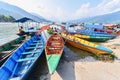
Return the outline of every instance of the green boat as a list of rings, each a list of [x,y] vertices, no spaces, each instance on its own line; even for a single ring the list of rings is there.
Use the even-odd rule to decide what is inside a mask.
[[[0,63],[3,63],[15,50],[24,42],[25,38],[25,36],[22,36],[9,42],[0,46]]]
[[[83,39],[90,41],[97,42],[104,42],[113,38],[112,36],[102,36],[92,35],[88,35],[78,34],[74,34],[75,36],[80,38]]]
[[[62,54],[64,47],[63,41],[62,37],[58,34],[52,34],[48,40],[47,41],[45,49],[46,56],[48,68],[49,69],[49,73],[52,74],[54,73],[56,69]]]

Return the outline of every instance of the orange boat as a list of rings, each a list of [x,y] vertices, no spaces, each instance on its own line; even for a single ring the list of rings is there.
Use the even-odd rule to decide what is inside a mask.
[[[61,57],[64,47],[64,43],[62,38],[60,34],[52,34],[48,40],[47,41],[45,49],[46,57],[49,71],[50,74],[53,74],[56,69],[57,66]]]
[[[66,40],[64,41],[75,47],[89,52],[96,54],[109,54],[113,53],[113,51],[100,45],[95,44],[91,42],[81,39],[73,35],[65,33],[61,33],[62,37]]]

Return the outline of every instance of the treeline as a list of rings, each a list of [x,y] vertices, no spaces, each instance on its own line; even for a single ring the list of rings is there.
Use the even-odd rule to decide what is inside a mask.
[[[16,21],[14,20],[16,19],[11,16],[0,15],[0,22],[11,22]]]

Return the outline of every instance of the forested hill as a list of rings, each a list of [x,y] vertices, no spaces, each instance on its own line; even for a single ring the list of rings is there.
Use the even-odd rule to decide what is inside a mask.
[[[16,19],[11,16],[0,15],[0,22],[11,22],[16,21],[14,20]]]

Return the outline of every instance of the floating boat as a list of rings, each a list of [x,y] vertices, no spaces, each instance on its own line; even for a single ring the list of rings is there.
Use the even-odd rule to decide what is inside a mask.
[[[22,36],[9,42],[0,46],[0,63],[3,63],[4,63],[4,62],[16,49],[24,42],[25,38],[25,36]],[[3,64],[1,64],[1,65],[2,65]]]
[[[47,41],[45,49],[47,62],[50,75],[51,74],[53,74],[56,69],[57,66],[61,57],[64,47],[63,39],[62,38],[60,34],[52,34]]]
[[[84,30],[77,30],[76,33],[81,33],[79,34],[87,35],[93,37],[93,36],[96,37],[102,37],[112,39],[116,37],[116,35],[109,34],[105,32],[99,32],[91,30],[86,30],[82,29]]]
[[[84,31],[81,30],[79,31],[67,31],[71,34],[74,34],[75,36],[89,41],[98,42],[104,42],[108,40],[112,39],[116,37],[116,35],[109,34],[104,32],[97,32],[93,31],[89,30],[91,31],[87,30],[82,30]]]
[[[43,51],[44,49],[44,41],[42,36],[41,35],[37,35],[31,38],[19,47],[7,60],[1,67],[0,70],[0,80],[26,80],[27,77],[32,68],[39,57]]]
[[[79,34],[75,34],[73,35],[82,39],[89,40],[87,41],[100,42],[104,42],[111,39],[111,37],[102,36],[92,35],[87,35]]]
[[[66,40],[64,41],[75,47],[89,52],[96,54],[112,54],[113,52],[113,51],[109,49],[99,45],[93,43],[85,40],[83,39],[81,39],[73,35],[65,33],[61,33],[62,37]]]

